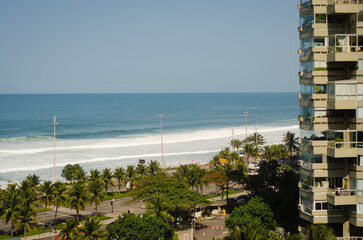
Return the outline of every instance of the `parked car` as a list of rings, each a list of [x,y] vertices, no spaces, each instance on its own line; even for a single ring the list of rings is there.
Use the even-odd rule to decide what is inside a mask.
[[[237,202],[237,199],[233,198],[228,198],[226,199],[227,203],[228,203],[232,204]]]
[[[237,197],[237,204],[242,204],[242,205],[246,204],[249,198],[248,195],[239,195],[241,196]]]

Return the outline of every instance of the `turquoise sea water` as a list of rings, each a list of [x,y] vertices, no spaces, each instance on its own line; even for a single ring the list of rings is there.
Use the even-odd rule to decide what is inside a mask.
[[[57,116],[57,140],[56,169],[59,180],[61,170],[67,163],[80,163],[86,169],[124,166],[138,163],[138,159],[155,160],[161,161],[160,136],[160,120],[157,114],[163,114],[164,159],[167,165],[176,165],[184,163],[209,161],[216,152],[227,145],[232,136],[232,128],[236,138],[245,138],[245,115],[242,113],[248,111],[248,132],[253,133],[257,124],[257,130],[266,137],[268,143],[281,142],[282,133],[288,131],[298,132],[297,117],[299,111],[297,93],[211,93],[209,94],[108,94],[0,95],[0,177],[4,181],[9,180],[16,181],[31,173],[36,173],[44,179],[52,179],[53,153],[53,115]]]

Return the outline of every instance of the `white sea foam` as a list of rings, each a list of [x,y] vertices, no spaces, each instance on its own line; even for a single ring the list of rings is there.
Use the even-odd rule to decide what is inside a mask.
[[[125,167],[130,164],[137,164],[139,159],[154,160],[161,161],[160,134],[156,133],[152,134],[121,136],[113,138],[73,139],[57,139],[56,166],[56,175],[60,180],[61,170],[65,165],[78,163],[82,165],[87,171],[93,168],[101,169],[106,167],[108,168]],[[35,173],[45,180],[52,179],[52,173],[49,169],[53,167],[53,142],[51,139],[39,138],[38,140],[11,142],[0,142],[0,177],[4,180],[18,181],[22,179],[30,173]],[[167,166],[172,166],[193,162],[208,162],[221,149],[228,146],[229,141],[233,138],[231,128],[221,128],[219,129],[207,129],[194,131],[174,132],[164,131],[164,160]],[[266,144],[277,143],[281,142],[283,133],[287,131],[292,131],[298,134],[298,125],[291,125],[282,127],[262,126],[257,129],[266,139]],[[234,129],[235,138],[240,139],[245,139],[245,130],[244,125]],[[255,130],[253,126],[249,126],[248,130],[248,134],[252,134]]]
[[[160,145],[160,136],[157,134],[150,134],[148,135],[136,135],[116,138],[79,140],[59,139],[57,141],[57,152],[76,150],[103,149],[122,148],[155,145]],[[206,140],[218,139],[231,137],[231,128],[222,128],[220,129],[216,129],[191,131],[180,133],[164,133],[164,144],[172,144]],[[0,154],[9,155],[26,155],[35,154],[53,151],[52,142],[48,140],[50,148],[36,148],[26,149],[26,146],[21,146],[21,149],[0,149]],[[262,134],[266,133],[286,131],[296,129],[298,129],[299,125],[289,125],[291,126],[277,127],[259,127],[258,132]],[[240,128],[235,128],[235,138],[244,138],[244,129]],[[256,130],[250,127],[248,130],[248,134],[250,134]],[[32,146],[36,145],[33,141]],[[42,139],[42,143],[44,144],[44,139]]]
[[[87,159],[72,161],[72,164],[82,164],[96,162],[102,162],[119,160],[128,159],[134,159],[155,157],[160,156],[160,153],[152,153],[148,154],[130,155],[126,156],[106,157],[102,157],[90,159]],[[45,165],[29,167],[23,167],[11,168],[4,170],[0,170],[0,173],[4,173],[20,171],[34,171],[38,170],[43,169],[53,168],[53,165],[49,164]],[[211,153],[215,153],[219,151],[220,150],[213,150],[211,151],[203,151],[187,152],[165,153],[164,155],[165,157],[170,156],[191,155],[195,155]],[[69,163],[58,163],[60,164],[56,164],[56,167],[63,167]]]

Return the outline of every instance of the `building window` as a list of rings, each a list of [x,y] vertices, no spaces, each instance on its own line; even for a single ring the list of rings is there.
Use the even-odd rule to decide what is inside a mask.
[[[327,21],[326,22],[327,17],[326,14],[316,14],[315,17],[315,23],[326,23]]]
[[[328,210],[328,203],[326,202],[315,202],[315,210]]]

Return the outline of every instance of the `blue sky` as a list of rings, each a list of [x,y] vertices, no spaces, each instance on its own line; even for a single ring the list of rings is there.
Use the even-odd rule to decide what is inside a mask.
[[[0,93],[124,93],[175,92],[298,92],[298,34],[297,30],[298,22],[297,1],[291,0],[268,1],[216,0],[183,0],[175,1],[143,0],[94,1],[90,0],[36,1],[24,1],[2,0],[0,4]]]

